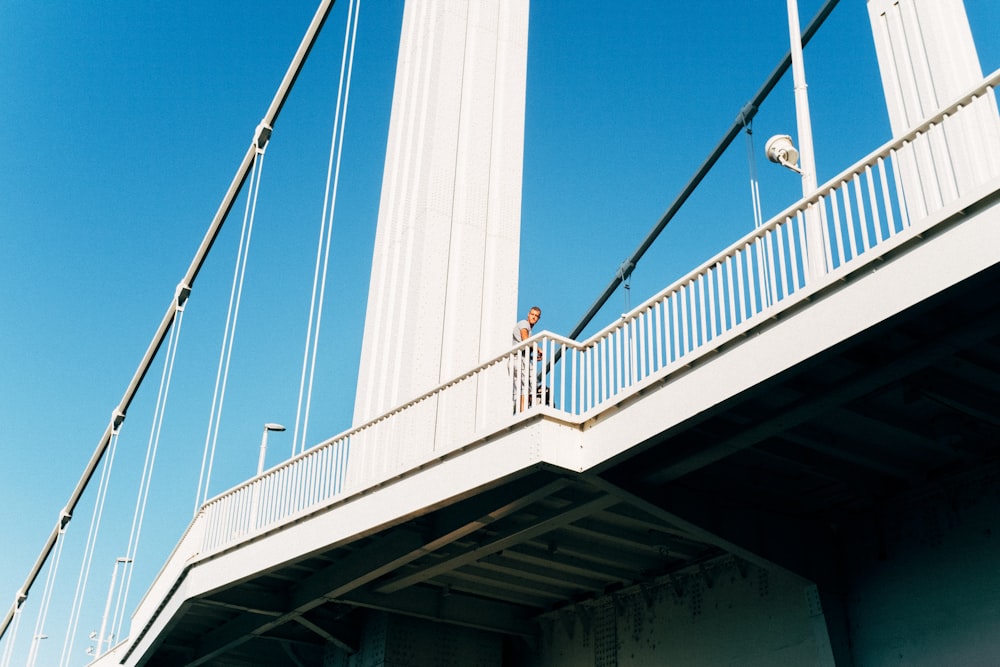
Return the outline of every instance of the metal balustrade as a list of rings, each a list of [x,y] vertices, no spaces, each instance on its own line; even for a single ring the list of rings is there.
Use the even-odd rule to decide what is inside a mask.
[[[201,555],[224,549],[335,502],[349,493],[383,483],[539,413],[579,424],[726,344],[870,262],[939,222],[952,207],[1000,181],[1000,156],[988,148],[1000,142],[1000,129],[993,89],[1000,77],[997,71],[967,95],[818,188],[816,193],[792,206],[586,341],[577,342],[546,332],[366,424],[358,426],[205,503],[197,521],[203,522]],[[522,413],[512,370],[524,361],[535,380]],[[975,149],[962,127],[997,143],[983,142],[977,168],[960,173],[969,151]],[[920,155],[936,154],[931,173]],[[822,249],[823,257],[810,257],[810,248]],[[530,358],[540,349],[541,360]]]

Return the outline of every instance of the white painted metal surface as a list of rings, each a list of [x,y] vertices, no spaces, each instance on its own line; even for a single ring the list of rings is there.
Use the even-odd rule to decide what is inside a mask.
[[[405,4],[401,39],[355,409],[354,424],[363,424],[459,373],[501,353],[508,345],[509,329],[516,320],[528,17],[528,0],[430,0]],[[462,429],[462,416],[497,406],[475,390],[476,379],[448,393],[447,405],[436,406],[439,394],[427,398],[408,416],[425,418],[438,430]]]

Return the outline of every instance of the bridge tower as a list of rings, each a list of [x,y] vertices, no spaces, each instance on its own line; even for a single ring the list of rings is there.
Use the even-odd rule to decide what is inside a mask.
[[[529,0],[424,0],[405,4],[354,414],[355,425],[362,423],[501,353],[510,343],[510,331],[516,316]],[[477,411],[501,408],[472,389],[466,402],[447,411],[450,418],[474,419]],[[428,418],[446,427],[439,409],[428,411]]]
[[[868,8],[893,138],[898,138],[949,103],[979,84],[983,75],[963,0],[868,0]],[[925,138],[921,137],[898,154],[908,211],[912,220],[919,220],[970,192],[989,174],[1000,170],[1000,132],[995,97],[988,95],[972,101],[976,112],[942,126],[941,130]]]

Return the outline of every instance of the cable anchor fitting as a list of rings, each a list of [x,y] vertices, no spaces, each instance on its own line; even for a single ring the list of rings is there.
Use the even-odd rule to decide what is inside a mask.
[[[190,296],[192,289],[190,286],[184,283],[179,283],[175,291],[176,309],[179,311],[183,311],[186,302]]]
[[[272,128],[264,122],[262,121],[257,127],[255,131],[254,144],[257,153],[261,155],[264,153],[267,144],[272,134]]]
[[[116,436],[125,418],[125,413],[118,407],[112,412],[112,433]]]
[[[739,113],[737,119],[740,123],[742,125],[749,130],[748,126],[758,111],[758,107],[751,102],[746,103]]]
[[[630,260],[625,260],[619,267],[617,272],[619,277],[623,282],[627,282],[630,278],[635,266],[634,262]]]

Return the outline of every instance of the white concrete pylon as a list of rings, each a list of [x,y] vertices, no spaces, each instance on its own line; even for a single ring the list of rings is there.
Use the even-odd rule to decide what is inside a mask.
[[[366,421],[509,348],[511,330],[516,318],[529,0],[410,0],[405,5],[354,416],[355,425]],[[478,397],[464,412],[477,410]]]
[[[983,76],[963,0],[868,0],[868,9],[893,137],[899,137],[979,84]],[[916,138],[915,142],[899,151],[898,157],[909,216],[916,222],[969,192],[992,174],[1000,173],[1000,130],[995,99],[988,95],[973,101],[977,112],[945,124],[933,135]]]

